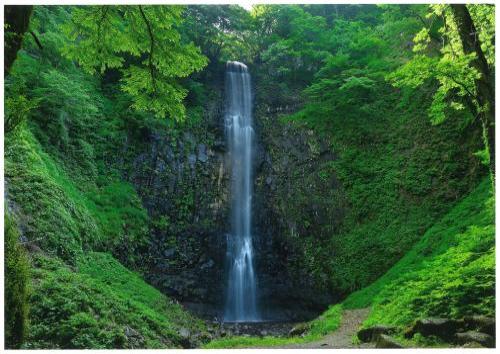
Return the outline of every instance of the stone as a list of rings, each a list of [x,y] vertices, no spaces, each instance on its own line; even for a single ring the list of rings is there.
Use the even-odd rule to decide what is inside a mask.
[[[170,257],[174,255],[175,253],[175,248],[168,248],[170,249],[166,249],[163,253],[165,257]]]
[[[469,342],[465,344],[461,347],[464,348],[486,348],[480,344],[476,342]]]
[[[476,330],[480,332],[488,334],[494,337],[495,335],[496,324],[494,318],[481,315],[477,315],[475,316],[469,316],[464,318],[467,329],[472,330]]]
[[[225,141],[221,140],[216,140],[213,144],[213,149],[219,152],[225,152],[226,150],[226,145]]]
[[[132,348],[139,348],[143,346],[144,344],[144,338],[139,332],[132,328],[128,326],[125,326],[124,330],[124,334],[127,338],[127,341]]]
[[[375,348],[405,348],[393,338],[385,334],[380,334],[378,337]]]
[[[203,163],[207,162],[208,160],[207,150],[207,146],[204,144],[199,144],[198,147],[198,160]]]
[[[300,323],[296,325],[289,331],[288,335],[291,336],[300,336],[304,334],[309,328],[309,324],[307,323]]]
[[[445,318],[429,318],[417,320],[413,327],[404,335],[408,338],[413,337],[417,332],[426,337],[429,336],[435,336],[443,340],[448,341],[453,341],[455,334],[462,329],[463,329],[465,324],[463,320],[457,320]]]
[[[190,336],[190,331],[188,329],[184,328],[180,328],[179,331],[179,335],[183,338],[189,338]]]
[[[488,334],[475,331],[468,331],[461,333],[456,333],[455,337],[458,344],[464,344],[474,342],[479,343],[481,346],[489,348],[495,348],[495,341],[494,337],[493,337]]]
[[[191,334],[189,330],[185,328],[181,328],[179,329],[180,343],[183,348],[192,348],[193,346],[192,340],[191,338]]]
[[[375,325],[375,326],[364,328],[358,331],[357,335],[358,339],[362,342],[377,342],[378,339],[380,335],[385,334],[385,335],[394,333],[395,331],[395,327],[382,325]]]
[[[215,265],[215,262],[211,259],[208,260],[208,261],[202,264],[200,268],[202,269],[211,268]]]
[[[196,162],[196,155],[194,154],[189,154],[188,157],[188,162],[191,167],[192,168],[193,168]]]

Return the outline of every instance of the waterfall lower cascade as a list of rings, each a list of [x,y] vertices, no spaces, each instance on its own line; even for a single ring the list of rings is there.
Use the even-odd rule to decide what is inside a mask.
[[[251,79],[246,65],[238,62],[228,62],[226,68],[225,92],[226,100],[225,125],[228,142],[228,150],[232,172],[232,188],[231,231],[228,236],[227,249],[228,281],[226,302],[224,312],[224,322],[251,322],[260,320],[257,305],[257,287],[254,269],[251,221],[252,189],[252,168],[253,140]]]

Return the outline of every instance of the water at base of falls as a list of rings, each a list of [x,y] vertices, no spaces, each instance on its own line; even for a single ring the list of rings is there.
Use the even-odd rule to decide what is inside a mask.
[[[260,321],[257,303],[257,284],[254,266],[251,223],[252,185],[252,160],[253,148],[252,103],[250,75],[246,66],[238,62],[228,62],[226,69],[225,91],[226,99],[225,125],[228,142],[228,151],[230,159],[232,178],[231,231],[227,238],[227,264],[228,272],[226,301],[224,311],[224,322],[253,322]]]

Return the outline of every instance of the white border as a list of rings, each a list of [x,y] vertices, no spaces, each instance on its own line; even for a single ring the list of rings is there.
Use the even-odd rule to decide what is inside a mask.
[[[161,1],[127,0],[110,1],[106,0],[64,0],[60,1],[50,0],[34,0],[30,1],[22,0],[3,0],[0,9],[0,19],[2,24],[4,20],[4,5],[74,5],[78,4],[87,5],[98,4],[102,5],[109,4],[229,4],[239,4],[248,9],[254,4],[427,4],[452,3],[495,4],[495,0],[484,1],[474,0],[467,1],[463,0],[441,1],[432,0],[428,1],[401,1],[393,0],[379,1],[375,0],[353,1],[326,1],[318,0],[308,1],[286,0],[269,0],[265,1],[259,0],[228,0],[224,1],[210,0],[165,0]],[[0,128],[1,155],[0,160],[1,173],[0,186],[0,192],[2,196],[2,202],[0,206],[1,217],[0,226],[1,235],[0,250],[0,275],[0,309],[0,352],[4,350],[4,281],[3,277],[4,271],[4,237],[4,144],[4,128],[3,123]],[[405,353],[409,351],[431,353],[448,351],[459,352],[469,352],[474,349],[449,348],[439,349],[423,348],[425,349],[392,349],[389,353]],[[287,353],[304,352],[305,349],[233,349],[230,351],[243,352],[262,352],[283,351]],[[157,353],[162,350],[171,353],[185,353],[186,349],[163,349],[159,350],[149,349],[142,350],[120,350],[120,352],[147,353]],[[338,353],[350,353],[357,350],[371,350],[369,349],[306,349],[308,352],[319,353],[333,352]],[[57,352],[86,353],[99,353],[103,350],[89,349],[85,350],[58,350]],[[2,112],[4,112],[4,75],[2,71],[0,106]],[[500,26],[497,11],[495,18],[496,24],[495,47],[498,51],[498,37]],[[4,59],[4,29],[1,25],[1,38],[0,57]],[[500,88],[498,74],[495,78],[496,91],[494,100],[499,101],[499,92]],[[498,226],[500,207],[496,201],[495,210],[495,222]],[[498,311],[499,289],[497,285],[496,290],[496,317],[498,321]],[[5,350],[5,352],[18,353],[34,353],[30,350]],[[495,132],[496,138],[500,137],[500,130],[497,118],[497,112]],[[213,349],[209,352],[219,353],[228,351],[228,349]],[[54,350],[36,350],[37,353],[54,353]],[[208,349],[193,349],[189,352],[204,352]],[[500,347],[498,338],[500,331],[497,325],[497,347]],[[478,349],[474,351],[487,351],[491,352],[495,349]],[[500,194],[497,187],[495,199],[497,200]],[[497,251],[495,264],[498,265],[499,257]],[[496,144],[496,156],[498,156],[498,138]],[[499,243],[497,235],[496,236],[496,249]],[[499,273],[497,266],[496,271],[496,280]],[[497,63],[497,55],[495,55],[495,63]]]

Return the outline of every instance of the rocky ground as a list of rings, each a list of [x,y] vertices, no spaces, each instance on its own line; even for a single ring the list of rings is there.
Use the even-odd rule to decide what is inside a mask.
[[[250,322],[246,323],[210,323],[209,327],[211,332],[217,337],[243,336],[252,337],[262,337],[267,336],[282,337],[287,336],[290,331],[297,323],[295,322]]]
[[[335,349],[344,348],[373,348],[376,346],[372,343],[358,343],[358,341],[354,341],[354,337],[355,337],[359,328],[368,315],[370,309],[368,308],[363,309],[345,310],[343,313],[341,325],[336,331],[326,336],[319,340],[306,343],[292,344],[282,347],[285,348],[309,349],[316,348]]]

